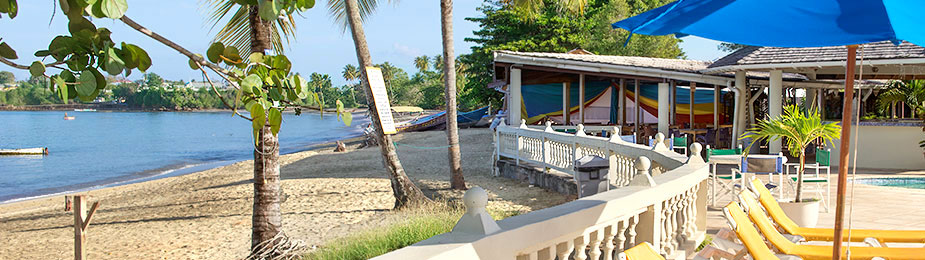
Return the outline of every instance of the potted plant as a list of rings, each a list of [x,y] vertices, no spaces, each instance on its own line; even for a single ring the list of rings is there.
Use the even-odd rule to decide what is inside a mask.
[[[831,143],[840,136],[841,126],[834,122],[824,122],[818,112],[814,107],[807,110],[801,110],[797,105],[791,105],[784,108],[784,115],[766,120],[760,120],[756,127],[750,129],[739,139],[750,139],[754,140],[748,148],[764,139],[774,141],[784,138],[789,151],[791,155],[799,158],[799,168],[797,172],[797,184],[796,193],[793,201],[781,201],[781,206],[785,213],[799,225],[806,227],[813,227],[818,220],[819,208],[819,199],[813,199],[806,200],[802,197],[803,179],[805,163],[805,152],[808,145],[818,139],[822,139],[824,143]],[[745,149],[746,156],[750,149]]]

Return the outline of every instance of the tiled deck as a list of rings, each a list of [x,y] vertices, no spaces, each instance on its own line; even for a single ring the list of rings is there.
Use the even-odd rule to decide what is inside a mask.
[[[854,200],[851,199],[851,176],[849,170],[848,190],[849,198],[845,205],[853,205],[853,214],[848,207],[845,211],[845,230],[850,216],[853,228],[866,229],[880,229],[897,230],[908,229],[925,230],[925,189],[919,189],[875,186],[863,184],[854,184]],[[728,226],[722,215],[721,208],[730,202],[730,197],[717,201],[716,207],[708,207],[708,232],[712,234],[720,228]],[[857,178],[898,177],[925,177],[925,171],[908,171],[898,172],[894,170],[862,170],[858,169]],[[837,168],[833,168],[831,178],[832,201],[828,212],[821,212],[817,228],[834,227],[835,213],[834,201],[837,187]],[[728,171],[728,168],[720,167],[720,171]],[[803,193],[811,198],[815,195]],[[767,181],[766,175],[762,180]]]

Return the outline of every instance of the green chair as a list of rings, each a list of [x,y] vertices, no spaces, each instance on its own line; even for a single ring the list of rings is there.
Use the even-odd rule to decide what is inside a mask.
[[[674,150],[684,150],[683,154],[688,155],[688,135],[683,135],[680,137],[675,137],[673,133],[670,138],[671,142],[671,149]]]
[[[709,159],[711,155],[741,155],[743,151],[742,147],[740,146],[734,149],[713,149],[708,145],[707,144],[706,151],[704,157],[705,162],[709,162]]]
[[[816,159],[815,163],[811,164],[808,163],[804,165],[804,170],[815,170],[813,174],[809,174],[809,172],[804,172],[804,176],[803,181],[804,185],[803,192],[814,193],[818,194],[826,212],[829,212],[829,201],[831,201],[830,186],[830,167],[831,151],[828,149],[820,149],[818,146],[815,150],[816,154]],[[787,167],[786,173],[788,177],[791,190],[795,195],[796,189],[797,178],[796,174],[790,176],[790,166],[797,171],[799,170],[799,163],[787,163]],[[825,172],[824,177],[821,173],[821,170]],[[811,184],[811,186],[805,184]]]

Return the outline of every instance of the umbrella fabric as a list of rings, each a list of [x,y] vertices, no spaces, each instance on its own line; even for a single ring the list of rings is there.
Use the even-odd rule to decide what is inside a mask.
[[[680,37],[686,35],[694,35],[715,40],[758,46],[785,47],[816,47],[861,44],[888,40],[898,44],[902,39],[925,47],[925,26],[921,26],[921,10],[925,10],[925,1],[919,0],[679,0],[613,24],[613,28],[622,28],[634,33],[649,35],[662,35],[675,34]]]

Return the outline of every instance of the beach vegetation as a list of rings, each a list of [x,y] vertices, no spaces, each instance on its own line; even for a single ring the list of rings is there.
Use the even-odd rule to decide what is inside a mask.
[[[740,140],[753,140],[745,150],[745,157],[752,146],[763,140],[773,141],[782,139],[786,142],[790,155],[799,158],[799,167],[797,173],[797,187],[794,202],[803,202],[802,195],[803,179],[805,167],[805,153],[808,145],[821,139],[824,144],[833,144],[841,135],[841,126],[836,122],[824,122],[818,110],[813,107],[806,109],[802,109],[796,105],[789,105],[784,108],[783,115],[768,119],[760,120],[756,126],[750,129],[740,137]]]
[[[465,211],[464,209],[456,208],[440,203],[435,203],[428,207],[423,207],[413,210],[398,211],[385,222],[389,224],[354,233],[347,236],[329,241],[322,245],[316,250],[306,255],[304,259],[318,260],[339,259],[369,259],[413,244],[427,239],[437,235],[450,232]],[[500,220],[509,217],[522,214],[518,211],[505,211],[489,210],[489,214],[496,220]]]

